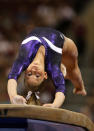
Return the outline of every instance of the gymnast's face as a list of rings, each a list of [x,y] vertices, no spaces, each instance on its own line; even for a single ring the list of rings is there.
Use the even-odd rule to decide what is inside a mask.
[[[30,64],[25,73],[25,79],[28,85],[31,86],[36,86],[40,85],[43,81],[45,79],[47,79],[47,74],[44,70],[44,68],[41,64],[35,63],[31,63],[33,64]]]

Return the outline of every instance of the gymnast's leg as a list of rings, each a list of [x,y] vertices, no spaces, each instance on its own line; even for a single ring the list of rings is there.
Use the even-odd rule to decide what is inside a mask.
[[[69,79],[73,84],[75,88],[74,87],[73,93],[84,95],[86,95],[86,93],[83,80],[82,77],[78,64],[78,59],[77,61],[78,56],[78,52],[76,47],[73,41],[67,38],[65,38],[65,41],[63,49],[62,61],[61,63],[65,65],[66,69],[66,74],[65,79]]]

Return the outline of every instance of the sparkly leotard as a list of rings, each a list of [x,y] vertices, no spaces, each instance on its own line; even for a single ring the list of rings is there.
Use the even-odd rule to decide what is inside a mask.
[[[45,69],[48,74],[51,78],[56,88],[56,92],[61,92],[65,93],[65,84],[64,77],[60,69],[61,59],[62,53],[62,49],[64,41],[64,35],[60,32],[56,30],[50,28],[40,27],[41,28],[36,28],[23,40],[19,50],[19,54],[16,60],[13,65],[11,70],[8,76],[8,79],[13,79],[17,80],[20,75],[30,64],[33,60],[40,46],[43,45],[45,48]]]

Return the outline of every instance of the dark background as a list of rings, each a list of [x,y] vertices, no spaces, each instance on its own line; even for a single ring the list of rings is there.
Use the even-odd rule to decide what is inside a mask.
[[[72,95],[74,94],[72,93],[73,85],[68,81],[66,81],[66,85],[67,91],[66,100],[62,108],[64,108],[75,111],[82,112],[89,116],[93,121],[94,119],[94,57],[93,59],[94,53],[94,1],[92,0],[13,0],[0,0],[0,103],[9,103],[9,100],[7,92],[7,76],[9,72],[13,62],[17,54],[17,51],[19,47],[21,42],[24,38],[34,27],[41,26],[48,26],[57,29],[62,32],[68,37],[72,39],[76,44],[78,48],[79,56],[79,64],[88,94],[86,97]]]

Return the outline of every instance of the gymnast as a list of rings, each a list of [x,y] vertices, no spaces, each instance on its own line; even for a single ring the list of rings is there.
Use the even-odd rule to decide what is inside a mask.
[[[32,91],[32,87],[37,87],[49,76],[52,80],[55,87],[55,97],[53,103],[48,103],[42,105],[46,107],[51,107],[60,108],[63,103],[65,99],[65,80],[63,79],[68,79],[72,82],[74,86],[73,93],[78,94],[85,96],[87,93],[85,89],[84,82],[83,82],[80,70],[78,66],[78,62],[77,58],[78,56],[78,52],[76,47],[73,41],[65,36],[64,35],[64,34],[54,29],[43,27],[39,27],[32,30],[29,34],[22,42],[19,51],[19,53],[16,59],[8,76],[8,82],[7,87],[10,100],[12,104],[25,104],[27,103],[26,99],[22,96],[17,94],[17,81],[21,73],[25,71],[25,82],[31,89]]]

